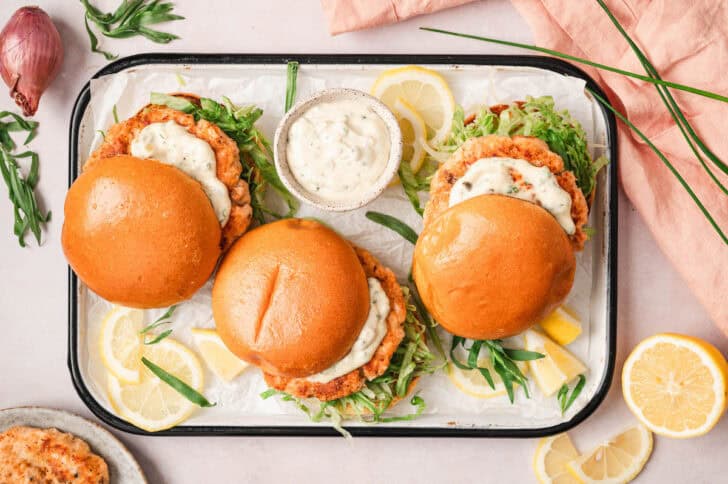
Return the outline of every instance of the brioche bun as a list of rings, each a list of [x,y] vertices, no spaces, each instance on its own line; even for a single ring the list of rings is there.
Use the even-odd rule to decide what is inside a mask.
[[[287,219],[258,227],[240,238],[224,257],[217,274],[212,290],[212,309],[218,332],[228,348],[239,357],[259,367],[267,374],[289,377],[305,377],[327,369],[347,354],[360,334],[369,312],[369,291],[365,273],[352,246],[334,231],[316,221],[301,219]]]
[[[455,205],[430,222],[420,236],[414,251],[413,277],[425,306],[444,328],[455,335],[478,340],[503,338],[521,333],[542,319],[564,300],[572,287],[575,270],[575,257],[568,236],[554,218],[547,211],[532,203],[501,195],[482,195]]]
[[[68,191],[64,208],[65,218],[62,231],[62,246],[69,264],[84,283],[104,299],[126,306],[141,308],[167,307],[190,297],[210,278],[220,254],[221,229],[211,203],[198,183],[178,169],[152,160],[144,160],[124,155],[100,160],[78,177]]]

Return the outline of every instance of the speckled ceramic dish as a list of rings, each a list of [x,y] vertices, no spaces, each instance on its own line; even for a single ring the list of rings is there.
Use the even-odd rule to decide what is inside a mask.
[[[320,91],[311,97],[298,102],[291,108],[281,120],[276,130],[273,144],[276,169],[282,182],[294,196],[319,208],[331,211],[345,211],[358,209],[375,199],[381,194],[395,175],[400,163],[402,152],[402,138],[400,129],[396,118],[390,109],[379,100],[360,90],[343,88],[337,88]],[[308,191],[297,181],[288,164],[287,155],[288,130],[292,124],[296,120],[310,108],[320,103],[331,102],[341,100],[349,100],[361,103],[369,107],[384,121],[390,136],[390,149],[387,164],[380,177],[361,198],[355,200],[337,201],[326,199]]]
[[[39,407],[19,407],[15,408],[0,409],[0,433],[12,427],[19,426],[26,426],[38,428],[54,428],[60,431],[72,434],[88,443],[94,453],[103,458],[108,465],[111,484],[146,484],[147,482],[139,465],[131,454],[118,439],[101,426],[79,416],[64,411]]]

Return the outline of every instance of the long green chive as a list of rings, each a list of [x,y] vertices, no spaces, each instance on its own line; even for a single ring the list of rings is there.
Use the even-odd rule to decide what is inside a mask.
[[[171,374],[149,360],[145,357],[142,357],[142,363],[154,374],[161,380],[166,383],[189,401],[201,407],[212,407],[216,405],[216,403],[211,403],[201,394],[182,380]]]
[[[699,136],[695,132],[677,103],[668,89],[663,86],[655,85],[657,91],[672,117],[692,151],[711,178],[720,188],[724,193],[728,194],[728,189],[720,182],[707,165],[695,146],[696,144],[705,155],[719,168],[728,175],[728,166],[724,163],[707,147]],[[603,1],[604,0],[596,0],[605,12],[619,32],[620,32],[640,61],[649,76],[656,79],[661,79],[657,70],[625,30]]]
[[[720,101],[728,102],[728,97],[716,93],[673,82],[657,79],[620,69],[590,61],[585,59],[549,49],[532,45],[473,35],[433,28],[425,27],[420,27],[421,30],[476,40],[525,49],[540,52],[600,69],[620,74],[645,81],[650,83],[673,88],[680,90],[689,92]]]
[[[409,226],[400,220],[392,216],[383,213],[372,211],[368,211],[365,215],[368,219],[385,227],[399,234],[406,240],[414,244],[416,244],[418,237],[417,233]]]
[[[286,87],[285,108],[285,112],[289,111],[295,101],[296,95],[297,79],[297,75],[299,67],[299,62],[292,61],[287,63],[287,82]]]
[[[697,196],[689,185],[675,168],[658,148],[632,123],[606,100],[591,90],[587,89],[588,92],[604,106],[615,114],[618,118],[635,132],[650,148],[660,159],[678,180],[683,187],[687,192],[709,222],[718,234],[724,243],[728,245],[728,238],[714,219],[710,213]]]

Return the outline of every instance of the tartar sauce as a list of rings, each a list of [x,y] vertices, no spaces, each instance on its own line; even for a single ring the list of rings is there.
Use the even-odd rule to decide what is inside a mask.
[[[571,216],[571,196],[560,187],[555,177],[547,166],[537,167],[523,159],[493,157],[480,159],[470,166],[463,177],[456,181],[450,193],[449,203],[450,207],[473,197],[486,194],[500,194],[536,203],[552,214],[565,231],[570,235],[575,232],[575,225]]]
[[[350,100],[338,100],[317,104],[306,111],[289,127],[286,152],[288,164],[294,177],[305,190],[322,198],[333,201],[356,200],[365,195],[367,191],[382,175],[387,165],[390,149],[390,136],[385,122],[369,106]]]
[[[231,209],[231,201],[229,197],[227,187],[216,177],[216,160],[215,153],[207,142],[191,134],[182,126],[173,121],[148,124],[131,142],[131,154],[139,158],[154,159],[166,164],[174,166],[193,178],[200,183],[205,193],[210,200],[221,226],[226,225]]]
[[[356,341],[347,355],[330,367],[319,373],[306,377],[306,379],[315,382],[326,383],[346,374],[368,363],[371,359],[387,332],[386,319],[390,310],[390,302],[379,281],[375,278],[368,278],[368,283],[370,298],[370,310],[366,321]]]

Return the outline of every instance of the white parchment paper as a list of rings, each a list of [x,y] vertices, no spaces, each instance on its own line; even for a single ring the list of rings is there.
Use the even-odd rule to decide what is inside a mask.
[[[590,369],[585,389],[567,414],[562,416],[554,397],[544,398],[531,381],[530,386],[532,398],[528,399],[519,390],[515,406],[505,398],[477,399],[458,392],[443,373],[421,378],[418,389],[428,406],[424,416],[414,421],[392,425],[430,426],[538,428],[550,426],[569,419],[593,397],[604,375],[607,358],[604,242],[607,192],[601,182],[589,225],[596,227],[597,235],[578,256],[574,287],[566,303],[582,318],[584,333],[569,347]],[[79,152],[88,154],[100,143],[101,135],[95,132],[106,130],[112,123],[114,105],[120,119],[132,116],[149,101],[150,92],[188,92],[217,99],[227,95],[235,104],[255,104],[265,111],[258,125],[270,140],[283,113],[286,81],[285,66],[193,66],[147,65],[91,81],[91,101],[83,128],[85,132]],[[478,106],[509,102],[531,96],[552,95],[559,109],[567,109],[585,128],[596,157],[605,152],[605,124],[601,113],[584,92],[584,81],[540,69],[473,66],[432,66],[446,77],[458,103],[468,111]],[[421,219],[413,210],[399,187],[392,187],[372,203],[361,209],[344,213],[328,213],[303,204],[298,216],[312,216],[324,220],[353,242],[371,251],[404,282],[411,264],[412,246],[398,235],[366,219],[364,213],[369,210],[383,211],[402,219],[419,232],[422,227]],[[251,368],[232,383],[224,383],[207,370],[205,394],[209,400],[217,402],[217,407],[197,411],[186,425],[313,425],[292,404],[280,402],[276,399],[263,400],[258,396],[266,387],[258,369]],[[86,384],[99,403],[113,413],[106,397],[106,379],[98,348],[100,324],[110,305],[81,285],[79,291],[79,340],[86,343],[78,355]],[[302,65],[298,78],[298,100],[325,88],[348,87],[368,91],[377,75],[388,66],[359,66]],[[210,306],[210,286],[210,282],[190,300],[179,306],[173,317],[174,338],[195,349],[189,329],[195,327],[214,327]],[[151,322],[165,310],[146,310],[145,322]],[[411,409],[403,402],[392,413],[408,413]],[[446,344],[450,337],[443,333]]]

